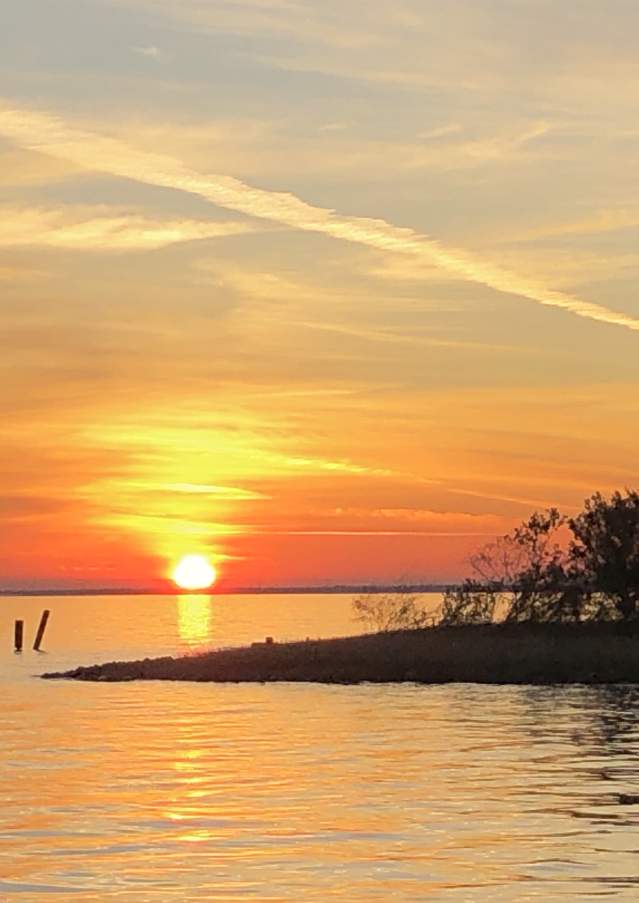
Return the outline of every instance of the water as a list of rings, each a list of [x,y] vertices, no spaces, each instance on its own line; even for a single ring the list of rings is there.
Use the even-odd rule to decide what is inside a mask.
[[[99,661],[244,642],[274,634],[278,639],[355,632],[347,597],[258,597],[226,598],[0,599],[0,901],[125,901],[129,903],[192,901],[489,901],[635,899],[639,898],[639,807],[631,796],[639,794],[639,692],[632,687],[554,688],[401,685],[340,687],[313,685],[92,684],[40,681],[31,676],[37,672]],[[43,654],[14,655],[10,649],[13,617],[24,616],[30,640],[44,603],[53,611]]]

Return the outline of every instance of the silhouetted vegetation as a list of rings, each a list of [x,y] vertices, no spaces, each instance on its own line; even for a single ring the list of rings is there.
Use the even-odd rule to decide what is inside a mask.
[[[564,517],[555,509],[536,514],[510,534],[485,547],[471,559],[473,575],[458,589],[446,593],[442,608],[441,624],[446,625],[483,624],[496,621],[515,622],[571,622],[613,620],[632,622],[639,617],[639,492],[615,492],[610,499],[596,493],[586,501],[583,511],[573,518]]]
[[[368,592],[355,597],[352,604],[355,619],[374,631],[387,632],[402,630],[419,629],[433,625],[433,617],[419,604],[420,594],[413,591],[409,588],[399,587],[392,592],[384,593]]]
[[[419,602],[420,596],[408,587],[385,593],[369,593],[356,597],[353,603],[355,617],[370,629],[380,632],[419,629],[439,623],[444,626],[518,622],[548,623],[611,620],[632,621],[639,617],[639,492],[625,491],[608,499],[597,493],[585,502],[583,511],[573,518],[566,517],[554,508],[534,514],[511,533],[483,547],[471,559],[473,575],[458,588],[446,591],[440,612],[427,611]]]

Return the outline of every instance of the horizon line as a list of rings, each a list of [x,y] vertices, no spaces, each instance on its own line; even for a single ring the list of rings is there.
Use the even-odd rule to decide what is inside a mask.
[[[148,587],[101,587],[85,588],[69,587],[63,588],[47,587],[39,589],[31,587],[16,588],[0,587],[0,599],[14,596],[27,597],[135,595],[142,596],[151,595],[155,596],[242,595],[273,594],[334,594],[354,592],[391,592],[407,591],[432,592],[445,591],[459,586],[461,582],[369,583],[326,584],[322,585],[308,584],[298,585],[226,587],[217,591],[213,588],[198,590],[181,590],[175,586],[164,589]]]

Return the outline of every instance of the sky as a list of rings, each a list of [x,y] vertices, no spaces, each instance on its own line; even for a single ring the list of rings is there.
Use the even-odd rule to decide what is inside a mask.
[[[639,472],[639,254],[639,7],[634,0],[446,0],[70,0],[21,0],[0,10],[0,330],[3,337],[0,464],[0,587],[152,586],[163,580],[183,554],[204,554],[217,565],[221,587],[409,581],[448,582],[464,576],[473,550],[550,504],[572,514],[592,492],[637,487]]]

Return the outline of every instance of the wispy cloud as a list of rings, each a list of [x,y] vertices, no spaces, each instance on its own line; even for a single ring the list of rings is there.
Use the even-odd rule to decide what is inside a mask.
[[[43,154],[29,152],[6,145],[0,148],[0,185],[3,190],[34,185],[50,184],[63,181],[78,169],[67,160]]]
[[[113,215],[100,211],[77,210],[13,209],[3,208],[0,223],[0,247],[18,247],[43,246],[71,250],[114,251],[151,250],[179,242],[216,238],[254,231],[250,225],[236,222],[212,222],[189,220],[155,220],[132,214]]]
[[[400,254],[435,265],[459,278],[480,284],[497,291],[527,299],[542,305],[563,310],[585,319],[639,331],[639,319],[567,293],[554,290],[541,283],[509,271],[474,254],[448,246],[408,228],[399,227],[382,219],[340,215],[333,210],[308,204],[293,194],[268,191],[254,187],[228,175],[207,175],[187,167],[179,160],[166,156],[140,151],[122,141],[73,127],[49,115],[4,107],[0,111],[0,132],[25,148],[44,152],[92,170],[97,170],[149,184],[180,190],[203,198],[218,206],[306,231],[315,232],[387,252]]]
[[[268,529],[268,535],[275,536],[279,535],[290,536],[360,536],[375,537],[394,536],[398,537],[407,536],[431,537],[435,536],[444,537],[458,537],[462,536],[475,537],[489,537],[496,536],[495,532],[489,532],[429,531],[405,530],[291,530],[281,531]]]
[[[157,62],[162,62],[168,59],[168,54],[156,46],[135,46],[130,49],[135,53],[146,58],[151,59]]]
[[[247,416],[246,425],[225,426],[218,414],[214,424],[207,424],[199,408],[178,415],[172,410],[157,412],[140,425],[132,416],[114,423],[90,425],[83,438],[88,446],[110,451],[119,460],[118,475],[101,476],[76,490],[75,497],[91,505],[91,522],[116,526],[137,535],[157,552],[171,558],[188,549],[188,543],[196,539],[202,541],[251,532],[252,526],[236,518],[237,505],[252,507],[270,499],[270,495],[252,487],[259,485],[322,477],[328,473],[334,478],[397,478],[393,471],[361,464],[351,460],[298,454],[286,447],[294,444],[282,438],[267,439],[268,430],[260,418]],[[271,415],[268,426],[273,433],[275,420]]]
[[[448,137],[452,135],[458,134],[464,130],[460,123],[449,123],[428,129],[426,129],[419,133],[417,137],[421,140],[430,141]]]
[[[509,241],[535,241],[541,239],[569,236],[578,236],[596,234],[639,228],[639,208],[600,209],[580,218],[562,222],[557,222],[539,226],[511,235]]]
[[[368,328],[339,323],[303,321],[291,321],[290,326],[335,333],[366,341],[380,343],[417,346],[461,349],[466,348],[480,349],[490,351],[515,351],[519,354],[523,352],[515,345],[510,346],[451,339],[443,339],[411,333]]]
[[[0,283],[8,283],[13,284],[18,283],[29,282],[46,278],[47,274],[44,271],[35,269],[0,265]]]
[[[235,501],[258,500],[263,500],[269,497],[261,493],[236,487],[209,485],[204,484],[182,483],[164,484],[161,489],[166,491],[173,492],[182,493],[190,495],[204,495],[219,499],[227,499]]]
[[[234,486],[179,482],[180,483],[154,483],[150,481],[144,482],[132,480],[112,480],[109,486],[120,491],[129,493],[142,492],[149,495],[160,494],[171,494],[191,496],[203,496],[215,501],[257,501],[266,500],[270,497],[263,493]]]

